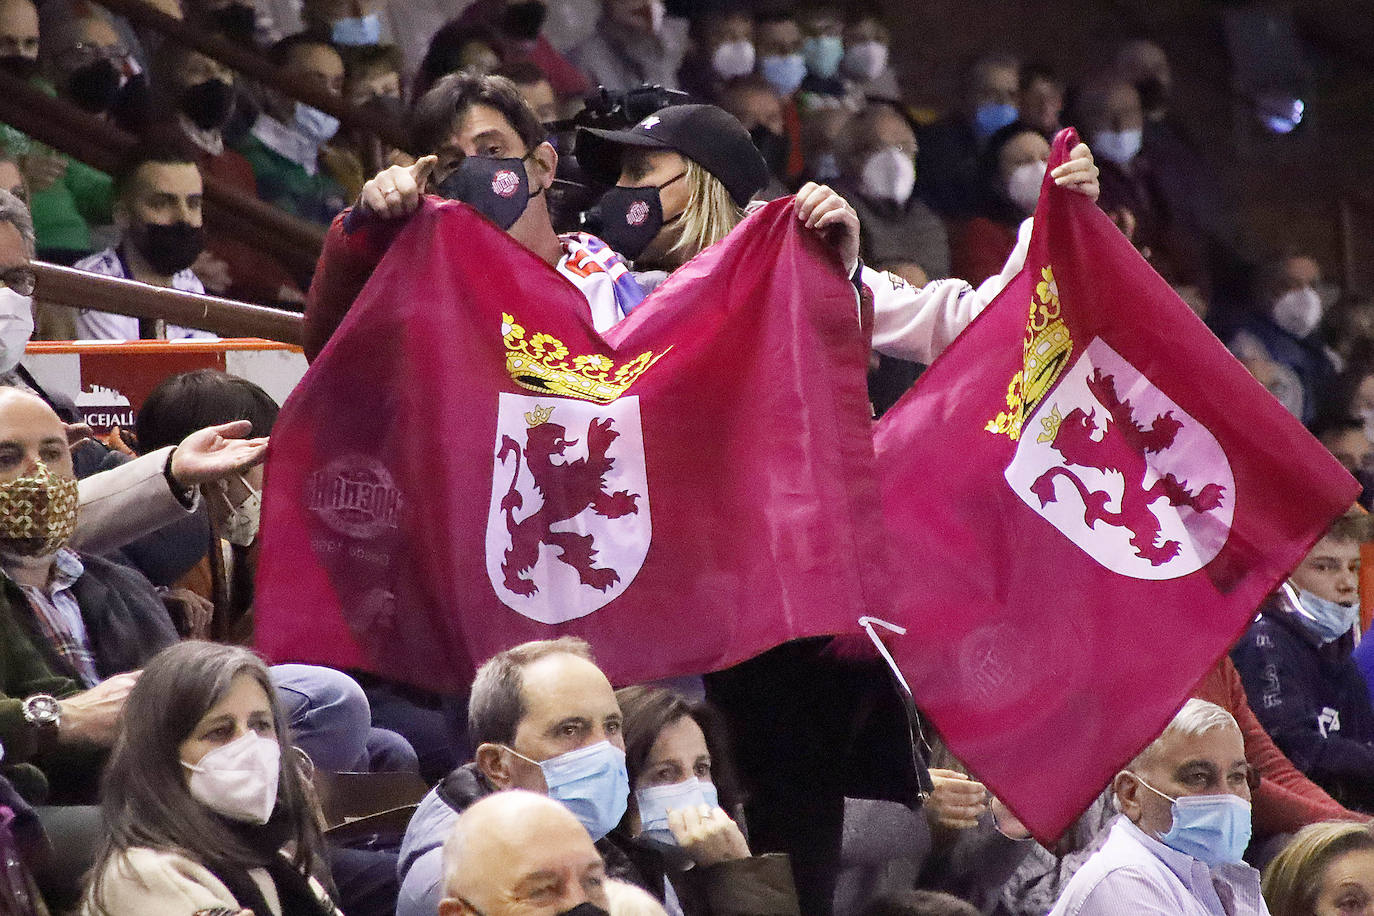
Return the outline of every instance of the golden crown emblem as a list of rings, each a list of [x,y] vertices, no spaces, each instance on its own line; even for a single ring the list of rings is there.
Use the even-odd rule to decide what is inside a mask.
[[[530,336],[511,314],[503,314],[501,331],[506,350],[506,367],[513,381],[522,387],[538,392],[587,400],[603,404],[619,398],[648,368],[669,351],[671,347],[656,356],[649,350],[618,366],[609,358],[601,354],[577,355],[568,360],[569,350],[563,342],[549,334],[537,332]],[[527,416],[530,425],[539,425]]]
[[[548,421],[553,413],[553,406],[545,407],[536,405],[532,411],[523,413],[528,426],[533,427],[538,426]]]
[[[1060,317],[1061,307],[1058,290],[1051,265],[1041,269],[1041,279],[1031,300],[1023,346],[1023,368],[1010,381],[1006,396],[1006,410],[987,423],[985,430],[992,433],[1005,434],[1014,441],[1019,440],[1024,422],[1058,378],[1065,367],[1073,348],[1071,335]]]

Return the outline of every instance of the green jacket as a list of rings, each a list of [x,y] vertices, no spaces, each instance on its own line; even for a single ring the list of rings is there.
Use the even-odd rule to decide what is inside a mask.
[[[0,125],[0,145],[10,156],[35,155],[57,155],[67,159],[68,165],[64,174],[49,187],[41,191],[31,191],[30,205],[38,248],[90,252],[92,248],[90,226],[108,224],[111,220],[113,193],[111,177],[85,164],[58,153],[9,125]],[[56,94],[51,85],[36,79],[33,86],[50,95]]]
[[[64,697],[80,692],[80,685],[72,679],[55,673],[49,666],[43,654],[34,643],[27,627],[13,611],[13,601],[24,599],[14,584],[5,579],[0,590],[0,745],[5,750],[0,772],[13,783],[22,796],[31,802],[41,801],[47,795],[47,781],[40,769],[31,762],[38,753],[38,732],[23,718],[22,700],[39,693]]]
[[[237,151],[246,158],[252,167],[257,182],[259,196],[264,200],[300,218],[327,226],[346,204],[343,189],[321,169],[311,176],[301,165],[269,148],[258,138],[250,134],[238,144]]]
[[[107,749],[64,745],[54,748],[39,748],[36,731],[23,719],[22,700],[39,692],[62,698],[83,690],[73,677],[63,675],[67,663],[47,644],[27,610],[26,599],[19,587],[7,578],[0,578],[0,721],[0,742],[6,750],[0,768],[25,798],[35,805],[47,799],[50,790],[55,803],[92,803]],[[179,641],[176,629],[152,585],[139,572],[106,559],[82,554],[83,572],[70,589],[81,613],[100,679],[140,668],[160,650]]]

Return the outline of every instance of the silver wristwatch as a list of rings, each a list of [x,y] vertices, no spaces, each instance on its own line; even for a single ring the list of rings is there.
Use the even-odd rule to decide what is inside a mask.
[[[43,694],[35,694],[24,700],[22,704],[22,712],[25,720],[36,728],[56,730],[60,726],[61,714],[61,706],[59,701],[51,695]]]

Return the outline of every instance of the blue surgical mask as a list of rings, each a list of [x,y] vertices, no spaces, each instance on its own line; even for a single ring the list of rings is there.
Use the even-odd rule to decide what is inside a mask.
[[[716,787],[710,781],[702,781],[692,777],[683,782],[670,785],[652,786],[636,790],[636,798],[643,835],[668,845],[677,845],[677,841],[668,825],[668,811],[699,807],[705,805],[713,809],[719,806]]]
[[[1170,848],[1204,862],[1209,868],[1223,864],[1240,862],[1251,838],[1251,802],[1229,793],[1191,796],[1171,797],[1152,787],[1136,774],[1131,773],[1144,787],[1172,803],[1172,827],[1158,840]]]
[[[324,143],[332,139],[339,129],[340,123],[338,119],[324,112],[303,103],[297,102],[294,111],[295,126],[306,135],[320,143]]]
[[[807,68],[806,62],[801,54],[791,54],[789,55],[772,55],[761,57],[759,64],[760,72],[773,89],[784,97],[792,95],[798,88],[806,76]]]
[[[1359,608],[1357,604],[1347,605],[1325,599],[1303,589],[1297,589],[1298,618],[1308,630],[1324,644],[1329,643],[1339,638],[1353,628],[1358,620]]]
[[[804,38],[802,52],[808,71],[813,75],[823,79],[828,79],[834,77],[844,56],[843,40],[839,36],[826,35]]]
[[[1019,114],[1017,106],[1007,103],[988,103],[978,106],[974,114],[974,125],[975,131],[981,139],[986,139],[1002,128],[1015,121]]]
[[[1091,145],[1095,154],[1107,161],[1123,166],[1129,163],[1140,151],[1143,140],[1143,130],[1139,128],[1120,131],[1101,131],[1094,135]]]
[[[600,840],[620,822],[628,806],[629,784],[624,752],[605,740],[540,762],[533,761],[509,748],[513,754],[540,767],[546,784],[548,797],[561,802],[582,824],[594,841]]]
[[[362,17],[336,20],[332,25],[331,36],[335,44],[352,47],[365,46],[374,46],[380,43],[380,16],[376,13],[371,13]]]

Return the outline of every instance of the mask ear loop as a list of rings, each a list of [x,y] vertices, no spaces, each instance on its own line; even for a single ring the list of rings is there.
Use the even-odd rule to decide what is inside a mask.
[[[522,162],[529,161],[533,161],[542,169],[543,165],[538,159],[534,157],[534,150],[532,149],[521,158]],[[528,194],[528,199],[531,200],[544,194],[547,189],[541,186],[537,191]]]
[[[926,762],[934,754],[925,737],[918,712],[908,683],[885,645],[874,629],[877,625],[898,635],[906,635],[907,628],[873,617],[865,616],[859,618],[858,623],[867,633],[900,687],[899,693],[906,713],[912,763],[918,779],[918,798],[922,804],[932,795],[934,787]]]

